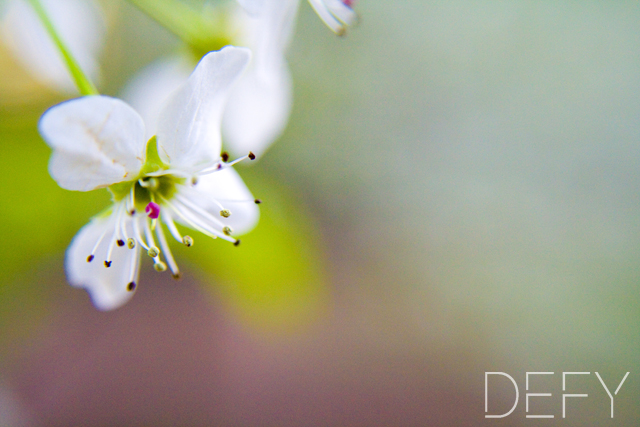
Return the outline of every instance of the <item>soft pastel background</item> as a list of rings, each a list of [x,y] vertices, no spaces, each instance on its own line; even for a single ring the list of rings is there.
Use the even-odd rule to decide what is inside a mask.
[[[62,262],[66,246],[79,228],[109,201],[107,192],[75,193],[59,189],[45,170],[50,152],[34,129],[41,112],[63,98],[33,83],[3,48],[0,57],[0,426],[58,426],[79,425],[414,426],[525,425],[525,371],[551,371],[554,376],[533,378],[529,391],[554,393],[552,397],[531,399],[531,413],[556,415],[554,420],[526,420],[526,425],[635,426],[640,414],[640,5],[637,1],[407,1],[399,2],[362,1],[356,4],[362,21],[343,38],[334,37],[303,0],[289,60],[295,80],[295,106],[287,132],[258,163],[237,168],[256,195],[264,200],[261,225],[237,248],[196,235],[194,248],[174,250],[187,275],[178,283],[144,265],[140,288],[131,303],[110,313],[96,312],[84,291],[66,285]],[[108,15],[108,41],[102,58],[104,93],[116,95],[132,74],[157,57],[179,47],[179,42],[132,7],[119,2],[104,2]],[[484,371],[506,371],[519,383],[520,403],[512,415],[502,420],[484,419]],[[506,380],[490,379],[490,412],[505,413],[513,403],[513,388]],[[568,379],[567,393],[589,393],[589,398],[568,400],[567,419],[562,421],[562,371],[589,371],[592,375]],[[597,370],[613,392],[626,372],[631,372],[615,399],[615,419],[610,419],[610,400],[594,374]]]

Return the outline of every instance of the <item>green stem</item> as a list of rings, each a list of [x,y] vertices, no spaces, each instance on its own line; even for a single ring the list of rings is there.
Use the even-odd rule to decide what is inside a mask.
[[[134,5],[161,25],[173,33],[186,43],[195,46],[201,44],[202,30],[205,25],[202,15],[190,7],[176,0],[128,0]]]
[[[29,0],[32,6],[36,12],[40,20],[62,56],[69,72],[72,76],[79,91],[83,95],[99,95],[99,93],[93,84],[85,74],[60,37],[39,0]]]

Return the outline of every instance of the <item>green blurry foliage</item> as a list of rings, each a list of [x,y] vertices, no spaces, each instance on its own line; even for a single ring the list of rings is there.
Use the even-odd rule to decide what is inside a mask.
[[[0,117],[0,143],[2,147],[2,166],[0,170],[0,234],[4,243],[0,246],[0,259],[2,263],[0,276],[0,339],[22,334],[25,326],[36,323],[38,317],[46,312],[48,297],[45,286],[29,278],[29,274],[45,259],[52,254],[64,252],[75,233],[89,218],[107,205],[110,198],[106,191],[82,193],[67,191],[59,187],[48,174],[47,167],[50,151],[37,132],[37,120],[43,107],[39,105],[21,109],[20,114],[5,110]]]
[[[259,163],[248,168],[241,168],[240,173],[253,194],[262,200],[260,221],[255,229],[241,238],[241,243],[237,248],[219,239],[214,240],[203,236],[196,236],[195,246],[187,251],[207,275],[200,277],[200,281],[210,290],[221,297],[230,310],[235,313],[252,328],[262,331],[287,332],[303,327],[330,307],[330,296],[327,280],[325,253],[315,222],[291,190],[263,171]]]

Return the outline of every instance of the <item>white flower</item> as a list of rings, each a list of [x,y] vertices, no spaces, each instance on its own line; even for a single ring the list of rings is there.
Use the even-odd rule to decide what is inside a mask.
[[[357,20],[357,16],[352,7],[354,0],[308,0],[310,4],[319,16],[329,28],[337,34],[342,35],[345,33],[347,27],[354,24]],[[249,13],[256,16],[265,13],[266,4],[271,0],[237,0],[240,5]]]
[[[232,41],[236,45],[250,47],[253,53],[252,61],[230,96],[222,123],[222,131],[226,148],[235,156],[250,150],[260,155],[280,136],[286,126],[292,105],[292,81],[285,58],[285,54],[293,31],[297,10],[298,0],[267,0],[259,2],[260,14],[249,15],[233,1],[226,6],[214,8],[211,22],[225,21],[226,34],[221,34],[219,39]],[[147,68],[128,85],[122,97],[140,112],[146,123],[152,126],[158,121],[158,103],[170,94],[186,77],[191,66],[189,57],[178,56],[163,59]],[[209,49],[216,50],[222,46],[213,46]]]
[[[308,0],[310,4],[319,16],[329,28],[337,34],[342,35],[345,33],[347,26],[353,25],[357,20],[357,16],[352,8],[353,0]]]
[[[59,91],[67,93],[77,93],[76,87],[57,49],[32,8],[26,0],[9,0],[2,9],[2,21],[0,25],[0,37],[18,60],[35,79]],[[105,25],[100,8],[93,0],[40,0],[43,6],[61,38],[83,70],[94,81],[98,77],[99,69],[96,58],[103,44],[105,32]]]
[[[120,306],[130,298],[138,280],[141,250],[151,255],[156,270],[163,271],[168,267],[175,277],[180,273],[165,238],[164,227],[181,243],[191,247],[193,238],[182,235],[176,226],[176,222],[215,238],[219,237],[234,243],[240,242],[230,234],[246,232],[254,226],[258,218],[258,209],[251,194],[240,178],[221,155],[220,123],[225,102],[231,88],[250,60],[250,52],[243,48],[228,47],[206,55],[189,78],[171,97],[162,110],[156,137],[146,141],[144,121],[129,105],[117,99],[104,96],[90,96],[67,101],[48,110],[41,119],[39,129],[44,139],[54,150],[49,166],[51,175],[61,187],[71,190],[85,191],[108,187],[113,197],[113,206],[90,221],[75,237],[66,255],[66,268],[70,284],[87,289],[94,303],[99,309],[108,310]]]

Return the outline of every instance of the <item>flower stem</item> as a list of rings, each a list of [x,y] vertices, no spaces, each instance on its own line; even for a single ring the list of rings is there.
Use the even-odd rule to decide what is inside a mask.
[[[188,6],[176,0],[129,0],[129,2],[167,29],[173,33],[186,43],[190,45],[198,45],[201,41],[203,33],[203,29],[206,25],[200,13]]]
[[[60,37],[39,0],[29,0],[40,20],[43,25],[62,56],[66,66],[72,77],[79,91],[83,95],[98,95],[99,93],[94,85],[84,73],[75,59]]]

